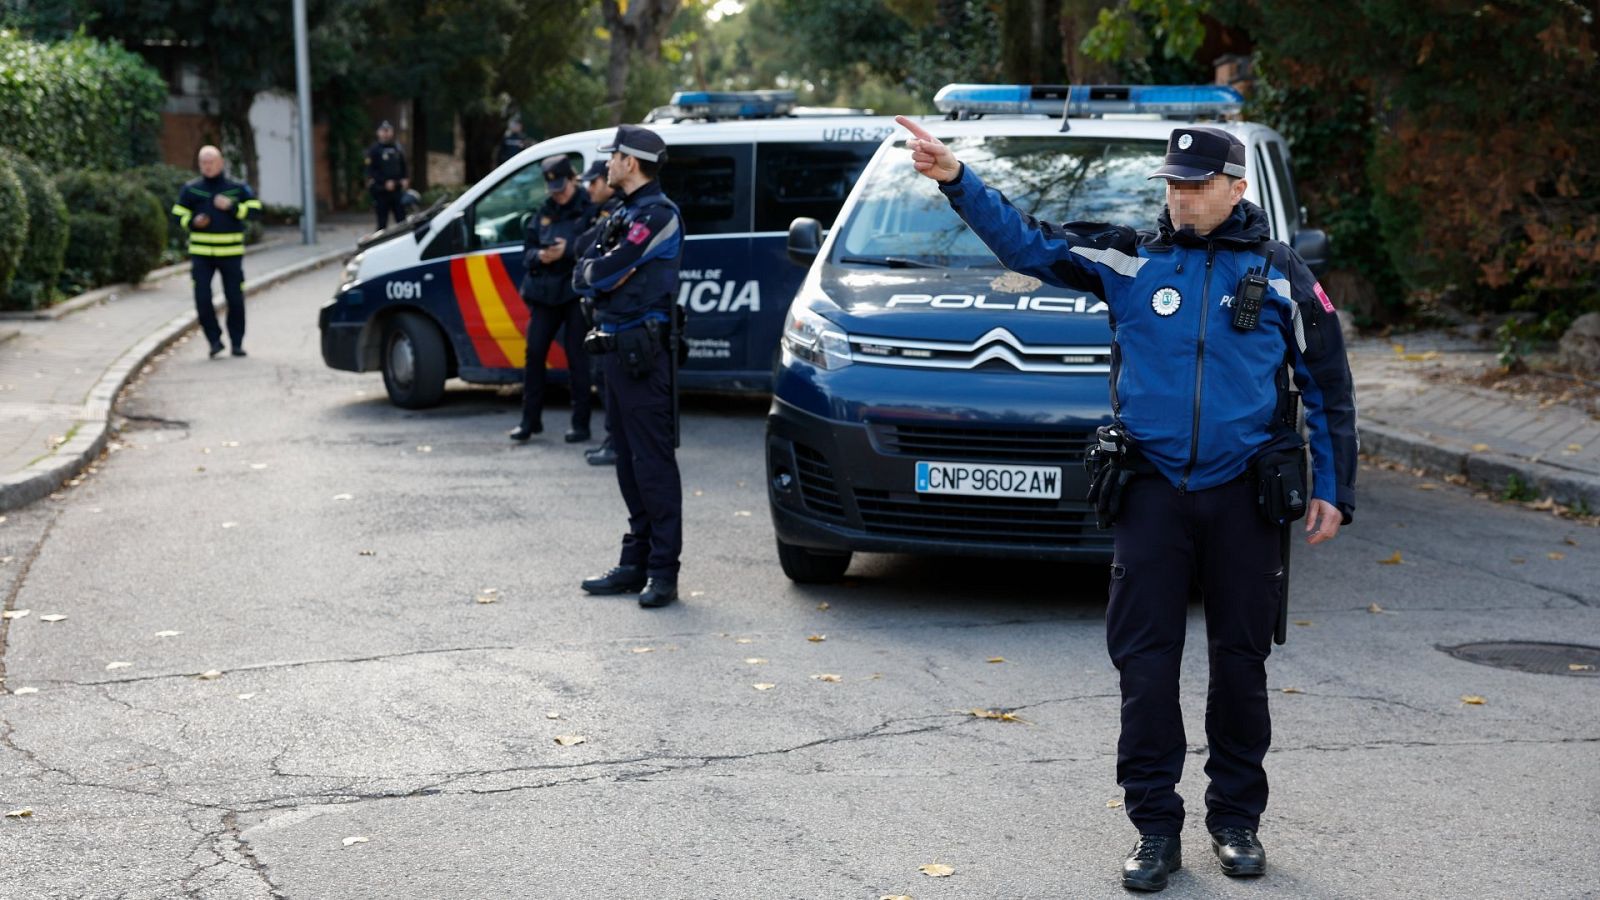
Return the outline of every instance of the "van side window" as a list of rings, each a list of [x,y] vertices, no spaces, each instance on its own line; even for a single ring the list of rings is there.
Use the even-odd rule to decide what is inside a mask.
[[[677,204],[683,215],[687,236],[749,232],[750,228],[751,147],[747,144],[733,145],[693,145],[669,147],[667,161],[661,170],[660,179],[664,193]]]
[[[1270,173],[1262,147],[1258,145],[1256,149],[1256,174],[1259,181],[1258,188],[1260,192],[1261,206],[1268,216],[1272,238],[1286,242],[1291,238],[1287,230],[1287,220],[1280,212],[1279,202],[1274,189],[1272,173]]]
[[[470,250],[478,250],[523,244],[527,221],[548,196],[540,161],[533,161],[501,181],[477,200],[471,213],[472,230]],[[568,153],[574,172],[581,172],[585,166],[580,153]]]
[[[785,232],[796,217],[816,218],[824,228],[830,228],[851,189],[878,146],[875,142],[819,143],[761,143],[757,148],[754,231],[759,232]]]
[[[1266,145],[1271,164],[1287,215],[1290,237],[1304,224],[1301,220],[1301,208],[1297,198],[1283,145],[1275,141]]]
[[[438,234],[433,237],[420,256],[421,260],[437,259],[467,252],[466,218],[465,214],[456,216],[444,224]]]

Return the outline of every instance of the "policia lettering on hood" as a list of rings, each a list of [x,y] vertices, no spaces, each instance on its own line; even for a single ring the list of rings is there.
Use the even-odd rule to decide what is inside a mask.
[[[1124,886],[1159,891],[1179,864],[1184,805],[1176,789],[1188,751],[1177,697],[1191,583],[1199,586],[1206,608],[1211,668],[1207,710],[1206,823],[1223,873],[1236,876],[1264,874],[1266,856],[1256,832],[1268,797],[1264,759],[1271,740],[1264,665],[1283,611],[1289,522],[1305,514],[1312,545],[1333,539],[1353,515],[1357,441],[1351,380],[1337,317],[1312,273],[1290,247],[1270,239],[1266,214],[1248,200],[1244,146],[1223,128],[1184,126],[1172,131],[1164,164],[1149,177],[1165,180],[1167,207],[1152,231],[1107,223],[1047,224],[1013,207],[935,137],[903,116],[915,170],[937,181],[948,202],[1008,269],[1056,287],[1094,292],[1106,300],[1111,328],[1110,424],[1092,454],[1105,462],[1095,473],[1098,516],[1115,529],[1107,625],[1108,650],[1121,676],[1122,698],[1117,776],[1138,841],[1121,867]],[[1291,381],[1304,403],[1312,466],[1309,503]]]

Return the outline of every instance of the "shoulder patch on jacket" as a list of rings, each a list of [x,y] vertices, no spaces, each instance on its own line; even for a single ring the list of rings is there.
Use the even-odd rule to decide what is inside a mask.
[[[643,222],[635,222],[630,229],[626,238],[628,242],[635,244],[643,244],[651,235],[651,229]]]

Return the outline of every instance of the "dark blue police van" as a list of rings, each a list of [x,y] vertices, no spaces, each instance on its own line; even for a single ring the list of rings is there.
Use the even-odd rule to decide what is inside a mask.
[[[767,429],[769,497],[780,563],[790,579],[803,582],[838,579],[856,551],[1101,561],[1110,559],[1110,532],[1096,529],[1082,456],[1095,427],[1110,421],[1108,377],[1112,341],[1105,306],[1098,296],[1055,288],[1004,268],[952,210],[933,182],[915,173],[901,131],[880,146],[824,240],[820,222],[800,218],[790,225],[789,258],[810,267],[785,322]],[[951,85],[935,101],[951,119],[923,124],[1022,210],[1050,222],[1103,221],[1152,228],[1164,205],[1164,182],[1145,180],[1160,165],[1174,121],[1237,115],[1240,95],[1225,87],[1055,87]],[[1226,121],[1247,147],[1248,198],[1267,210],[1274,238],[1294,244],[1312,264],[1326,254],[1323,233],[1301,228],[1302,215],[1289,173],[1287,145],[1279,134],[1259,125]]]

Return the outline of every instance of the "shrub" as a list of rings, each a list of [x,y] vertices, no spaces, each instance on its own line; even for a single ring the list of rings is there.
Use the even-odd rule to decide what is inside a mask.
[[[13,308],[37,308],[47,304],[51,293],[61,273],[68,236],[67,209],[53,182],[27,157],[0,149],[0,159],[9,164],[15,172],[26,195],[27,215],[27,233],[24,247],[9,294],[0,290],[0,296]]]
[[[138,282],[159,263],[167,233],[165,207],[146,189],[125,178],[98,172],[76,171],[58,175],[57,186],[69,208],[72,225],[68,248],[68,266],[97,273],[93,283]],[[98,232],[79,226],[78,220],[86,214],[97,214],[111,219],[111,225]],[[96,242],[99,247],[83,246],[85,241]]]
[[[27,153],[45,168],[90,167],[114,171],[156,158],[161,108],[166,96],[166,84],[157,72],[136,53],[82,36],[55,43],[39,43],[25,39],[13,31],[0,31],[0,123],[0,144]]]
[[[0,158],[0,210],[6,210],[6,214],[0,216],[0,297],[8,296],[12,278],[22,258],[27,239],[28,222],[27,217],[27,198],[23,187],[14,170],[4,158]]]
[[[73,212],[68,219],[69,238],[65,255],[61,282],[65,293],[76,293],[81,290],[112,283],[114,266],[113,245],[106,236],[115,233],[118,224],[115,218],[98,212]]]
[[[164,214],[175,203],[184,185],[196,177],[196,173],[170,165],[158,163],[139,167],[129,171],[128,177],[143,187],[158,199]],[[187,236],[175,217],[167,215],[167,247],[181,255],[187,247]]]

